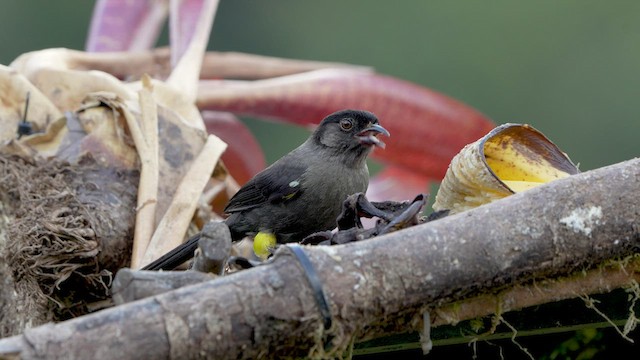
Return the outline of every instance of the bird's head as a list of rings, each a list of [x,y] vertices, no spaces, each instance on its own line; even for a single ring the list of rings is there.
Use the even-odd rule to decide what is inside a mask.
[[[341,153],[351,155],[355,158],[365,158],[375,146],[383,148],[386,144],[376,136],[383,134],[390,137],[389,132],[379,124],[378,118],[371,112],[359,110],[352,110],[348,109],[339,111],[329,115],[323,119],[312,135],[312,140],[321,146],[329,149],[333,153]]]

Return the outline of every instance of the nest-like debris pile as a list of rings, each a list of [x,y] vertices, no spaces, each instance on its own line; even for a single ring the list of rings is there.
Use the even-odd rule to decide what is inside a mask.
[[[0,323],[1,336],[5,336],[23,328],[25,324],[31,326],[48,321],[64,319],[86,313],[88,304],[108,298],[112,274],[130,260],[130,241],[132,233],[138,175],[137,171],[121,171],[98,166],[89,156],[73,166],[63,161],[28,161],[16,156],[0,155],[0,194],[1,214],[8,224],[0,251],[5,289],[0,297],[0,307],[3,314],[20,314],[15,317],[8,317]],[[15,292],[5,290],[13,287]]]

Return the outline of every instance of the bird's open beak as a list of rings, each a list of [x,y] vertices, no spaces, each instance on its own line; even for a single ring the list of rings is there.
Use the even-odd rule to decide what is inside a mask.
[[[384,142],[377,138],[377,135],[382,134],[390,137],[390,134],[385,128],[378,124],[371,124],[366,128],[354,136],[358,139],[361,144],[366,145],[374,145],[383,148],[386,146]]]

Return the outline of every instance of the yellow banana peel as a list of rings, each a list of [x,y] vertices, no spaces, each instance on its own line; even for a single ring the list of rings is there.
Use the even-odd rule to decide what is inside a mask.
[[[579,172],[578,168],[571,161],[569,157],[539,131],[526,124],[506,124],[499,126],[477,141],[466,146],[454,157],[441,184],[433,206],[434,210],[449,210],[451,214],[464,211],[519,192],[525,191],[551,181],[569,176]]]

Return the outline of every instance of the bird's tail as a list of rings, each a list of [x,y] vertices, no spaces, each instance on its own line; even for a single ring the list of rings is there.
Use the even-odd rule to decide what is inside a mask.
[[[190,238],[184,243],[173,249],[156,260],[142,268],[142,270],[171,270],[193,257],[195,251],[198,246],[198,242],[201,236],[201,232]]]

